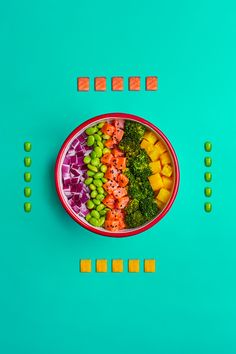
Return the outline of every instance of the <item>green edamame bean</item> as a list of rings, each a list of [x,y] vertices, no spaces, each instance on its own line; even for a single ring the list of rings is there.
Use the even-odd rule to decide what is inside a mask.
[[[212,149],[212,143],[209,141],[207,141],[207,143],[206,141],[204,145],[205,151],[210,152]]]
[[[103,151],[104,146],[105,145],[101,142],[97,142],[97,146],[100,147]]]
[[[31,203],[27,202],[24,203],[24,208],[25,212],[30,212],[31,210]]]
[[[111,153],[111,150],[110,149],[105,147],[103,150],[103,154],[110,153]]]
[[[86,165],[88,166],[88,169],[94,172],[98,172],[98,171],[97,167],[90,164]]]
[[[84,183],[87,185],[89,185],[93,182],[93,178],[91,177],[87,177],[89,178],[85,179]]]
[[[91,165],[94,166],[98,166],[100,163],[100,161],[98,157],[94,158],[91,160]]]
[[[87,214],[85,218],[87,222],[88,221],[91,219],[91,213]]]
[[[85,164],[89,164],[91,160],[91,157],[89,155],[87,156],[83,159],[83,161]]]
[[[103,134],[101,130],[100,130],[96,133],[101,136],[103,135]]]
[[[97,127],[100,129],[104,126],[105,122],[99,122],[101,123],[97,124]]]
[[[98,226],[100,227],[104,224],[105,220],[105,218],[103,215],[98,221]]]
[[[95,190],[93,190],[90,195],[91,195],[92,198],[96,198],[98,194],[99,193]]]
[[[105,174],[101,172],[97,172],[94,176],[95,179],[101,179],[104,175]]]
[[[98,211],[96,210],[92,210],[91,212],[91,216],[97,219],[101,218],[100,217],[100,215]]]
[[[102,140],[101,136],[99,134],[95,134],[94,137],[96,141],[97,142]]]
[[[97,190],[99,194],[104,194],[105,191],[104,190],[102,187],[98,187]]]
[[[89,200],[88,200],[86,204],[88,208],[89,209],[93,209],[95,205],[94,205],[93,201]]]
[[[103,183],[106,183],[108,180],[107,179],[103,177],[102,179],[101,179]]]
[[[88,169],[87,174],[89,177],[93,177],[95,174],[96,173],[90,170],[89,171]]]
[[[206,202],[204,205],[204,208],[206,212],[211,212],[212,210],[212,204],[210,202]]]
[[[94,204],[97,205],[101,204],[101,201],[95,198],[93,201]]]
[[[86,134],[90,136],[91,135],[95,134],[96,132],[96,128],[94,127],[90,127],[85,130]]]
[[[27,187],[24,188],[24,193],[25,197],[29,198],[31,195],[31,188]]]
[[[109,135],[105,134],[103,134],[102,137],[104,140],[107,140],[111,137]]]
[[[30,167],[31,165],[31,158],[29,157],[25,157],[24,159],[24,163],[26,167]]]
[[[210,157],[205,157],[204,161],[205,165],[205,166],[210,167],[212,164],[212,158]]]
[[[102,216],[106,215],[107,211],[104,209],[103,208],[100,212],[101,217]],[[98,206],[102,205],[104,204],[101,204]]]
[[[102,165],[100,168],[101,172],[105,173],[107,170],[107,166],[106,165]]]
[[[94,151],[95,151],[97,158],[101,157],[103,153],[102,149],[101,148],[97,146],[98,147],[95,147]]]
[[[94,226],[98,227],[99,222],[97,221],[99,220],[93,217],[91,217],[89,221],[90,224]]]
[[[93,182],[96,187],[102,187],[103,184],[101,180],[97,179],[96,178]]]
[[[94,136],[90,135],[91,136],[88,136],[87,142],[87,146],[92,146],[93,145],[95,141]]]
[[[31,180],[31,173],[29,172],[25,172],[24,175],[24,179],[26,182],[30,182]]]
[[[204,193],[206,197],[211,197],[212,193],[212,189],[210,187],[206,187],[204,190]]]
[[[24,150],[27,152],[31,151],[32,146],[30,142],[25,142],[24,145]]]
[[[97,206],[96,209],[99,213],[100,212],[105,208],[105,205],[103,204],[101,204]]]
[[[98,194],[96,198],[97,199],[102,201],[104,198],[105,197],[104,194]]]
[[[212,176],[211,172],[205,172],[204,176],[205,180],[205,181],[210,182],[212,180]]]
[[[93,151],[91,153],[91,158],[93,159],[97,157],[96,153],[97,152]]]
[[[89,186],[89,187],[91,191],[96,190],[96,186],[95,185],[91,183]]]

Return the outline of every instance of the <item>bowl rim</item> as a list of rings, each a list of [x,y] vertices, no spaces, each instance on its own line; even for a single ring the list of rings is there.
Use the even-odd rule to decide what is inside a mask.
[[[180,176],[179,165],[178,160],[176,154],[172,145],[168,139],[162,131],[153,124],[145,119],[140,117],[133,114],[123,113],[119,113],[107,113],[98,115],[83,122],[70,133],[62,145],[57,156],[54,174],[57,193],[62,204],[67,213],[79,224],[88,230],[94,233],[104,236],[119,238],[133,236],[143,232],[154,226],[157,223],[166,215],[172,206],[178,192],[180,180]],[[117,118],[125,120],[126,119],[136,121],[149,127],[157,133],[163,140],[166,144],[172,157],[174,165],[175,171],[175,181],[171,196],[167,205],[153,220],[146,224],[134,230],[130,229],[126,232],[109,232],[104,229],[99,229],[91,225],[87,224],[81,219],[74,214],[70,208],[66,203],[63,197],[63,191],[60,187],[60,172],[61,160],[65,150],[72,141],[73,137],[78,134],[78,132],[84,129],[88,125],[94,123],[99,120],[109,118]]]

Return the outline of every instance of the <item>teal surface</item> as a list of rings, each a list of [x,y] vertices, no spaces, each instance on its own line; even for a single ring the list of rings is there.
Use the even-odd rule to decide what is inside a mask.
[[[235,325],[236,316],[235,255],[236,237],[235,218],[235,126],[236,103],[235,1],[120,1],[116,3],[109,1],[13,1],[0,4],[1,74],[1,144],[2,150],[1,177],[1,236],[0,259],[1,284],[0,301],[1,310],[0,353],[5,354],[82,354],[107,353],[210,354],[231,354],[236,352]],[[69,218],[59,203],[54,187],[53,170],[56,156],[60,146],[68,134],[81,122],[98,114],[118,111],[140,115],[159,126],[170,139],[178,155],[181,172],[181,183],[178,196],[169,214],[157,225],[142,235],[120,240],[105,238],[86,231]],[[121,76],[140,75],[144,84],[144,75],[158,75],[160,88],[158,92],[100,92],[78,93],[76,89],[76,76],[104,76],[108,77]],[[156,274],[111,274],[79,274],[79,262],[80,258],[118,258],[157,258]],[[207,139],[212,141],[212,213],[204,213],[204,156],[204,143]],[[31,141],[32,213],[24,213],[24,141]]]

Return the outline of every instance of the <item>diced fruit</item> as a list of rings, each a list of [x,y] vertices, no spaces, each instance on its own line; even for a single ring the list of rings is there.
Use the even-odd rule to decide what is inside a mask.
[[[126,168],[126,158],[124,157],[117,157],[113,159],[113,163],[115,167],[121,170],[125,170]]]
[[[164,208],[165,204],[166,203],[161,202],[160,200],[156,199],[157,204],[158,208],[162,210]]]
[[[113,194],[116,199],[119,199],[124,196],[127,195],[127,190],[123,187],[118,187],[118,188],[114,190]]]
[[[153,190],[156,191],[157,191],[164,186],[163,183],[160,173],[157,173],[148,177],[149,179],[149,181]]]
[[[171,163],[171,159],[169,154],[168,152],[164,152],[164,153],[160,155],[160,159],[162,166],[167,165],[165,164],[169,164]]]
[[[113,209],[115,206],[115,200],[113,196],[108,194],[103,200],[102,203],[108,207],[108,208]]]
[[[102,164],[112,164],[112,163],[114,156],[110,153],[106,153],[102,156],[101,160]]]
[[[128,184],[129,180],[124,174],[119,174],[117,178],[117,181],[120,187],[124,187]]]
[[[160,155],[158,149],[154,147],[154,149],[148,154],[151,160],[153,161],[157,161]]]
[[[112,136],[115,130],[115,127],[112,125],[108,123],[105,123],[101,130],[103,133],[103,134],[107,135]]]
[[[147,131],[147,133],[146,131],[143,138],[147,140],[152,144],[155,144],[157,140],[157,135],[151,131]]]
[[[140,146],[142,149],[146,149],[147,147],[150,143],[147,141],[149,140],[143,139],[140,145]]]
[[[157,196],[157,199],[162,202],[165,203],[167,202],[171,194],[171,193],[168,189],[162,188],[161,188]]]
[[[124,196],[124,197],[118,199],[117,204],[116,203],[117,208],[122,209],[124,209],[127,205],[129,201],[129,197],[128,196]]]
[[[167,177],[170,177],[171,176],[173,171],[171,166],[169,165],[164,165],[161,172],[162,174],[163,175]]]
[[[145,148],[146,151],[148,155],[153,151],[154,147],[154,145],[150,143],[148,143]]]
[[[171,189],[173,184],[173,179],[165,176],[162,177],[162,178],[164,186],[166,189]]]
[[[151,162],[149,165],[153,174],[158,173],[156,172],[161,172],[161,167],[162,169],[161,165],[160,160],[156,160],[158,161]]]
[[[162,141],[158,141],[155,145],[155,146],[158,150],[160,155],[166,151],[167,151],[167,149],[165,145]]]

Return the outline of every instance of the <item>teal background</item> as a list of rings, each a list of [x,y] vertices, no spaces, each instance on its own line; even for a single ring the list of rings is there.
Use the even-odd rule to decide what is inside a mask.
[[[1,242],[0,251],[1,293],[1,316],[0,353],[5,354],[64,354],[121,353],[196,354],[230,354],[236,352],[235,327],[236,312],[235,259],[235,133],[236,93],[235,1],[118,1],[23,1],[1,2],[0,8],[1,72],[0,100],[2,161],[1,166]],[[168,215],[156,226],[140,236],[117,240],[95,235],[81,228],[66,214],[59,202],[54,188],[53,169],[58,150],[67,135],[83,121],[98,114],[118,111],[140,115],[157,125],[169,137],[178,155],[181,172],[181,184],[177,199]],[[129,75],[141,75],[143,84],[145,75],[158,75],[160,89],[156,92],[130,92],[126,89],[122,92],[100,92],[78,93],[76,87],[77,76],[102,76],[109,78],[118,75],[124,76],[126,82]],[[79,274],[79,262],[80,258],[118,258],[157,258],[157,270],[156,274],[111,274]],[[212,140],[213,210],[211,214],[204,213],[203,144],[205,140]],[[23,143],[27,139],[32,142],[32,213],[24,214]]]

